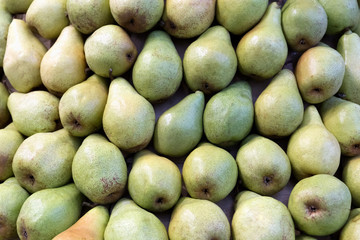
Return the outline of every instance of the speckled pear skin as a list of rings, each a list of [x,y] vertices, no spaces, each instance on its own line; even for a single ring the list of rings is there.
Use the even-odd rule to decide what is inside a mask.
[[[346,224],[345,224],[340,232],[339,240],[356,240],[360,234],[360,230],[359,226],[360,220],[360,208],[355,208],[350,211],[350,215]]]
[[[4,36],[0,38],[0,67],[3,67],[3,60],[5,52],[6,47],[7,39],[5,36],[7,36],[9,27],[12,20],[12,15],[8,12],[5,9],[0,2],[0,36]]]

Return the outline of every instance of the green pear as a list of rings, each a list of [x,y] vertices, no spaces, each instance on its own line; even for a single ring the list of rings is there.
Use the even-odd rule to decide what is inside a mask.
[[[120,150],[103,136],[99,134],[91,134],[85,138],[75,155],[72,162],[72,177],[75,184],[82,193],[93,202],[103,204],[107,204],[115,202],[122,196],[126,188],[127,178],[127,168],[125,160]]]
[[[12,14],[25,13],[26,13],[33,0],[1,0],[5,7],[8,12]]]
[[[290,194],[289,198],[288,207],[296,225],[297,229],[307,234],[315,236],[326,236],[334,233],[340,229],[347,222],[351,207],[351,194],[347,186],[337,178],[331,175],[325,174],[319,174],[303,179],[296,183]]]
[[[295,238],[295,240],[316,240],[318,239],[304,234],[299,234],[301,235],[297,235]]]
[[[360,13],[359,16],[357,27],[352,30],[352,31],[360,36]]]
[[[320,3],[316,0],[288,0],[282,8],[282,25],[284,34],[288,44],[293,50],[301,52],[306,50],[311,47],[315,46],[324,37],[327,27],[328,22],[326,13],[324,9]]]
[[[355,240],[359,238],[360,234],[360,209],[358,208],[356,208],[351,210],[349,218],[345,225],[343,227],[340,232],[339,240]]]
[[[203,114],[205,102],[204,94],[200,91],[196,91],[195,93],[191,93],[183,98],[176,104],[165,111],[158,119],[155,125],[155,129],[153,139],[155,150],[161,154],[173,157],[180,157],[185,155],[195,148],[201,139],[203,132]]]
[[[238,173],[237,163],[231,154],[227,151],[210,143],[204,142],[196,147],[186,158],[183,165],[182,171],[184,183],[188,193],[193,198],[209,200],[213,202],[217,202],[223,199],[231,193],[237,183]]]
[[[90,34],[99,28],[106,25],[114,23],[114,20],[111,14],[109,0],[67,0],[66,5],[66,11],[71,24],[80,32],[84,34]]]
[[[7,105],[13,120],[14,125],[18,130],[20,132],[26,136],[30,136],[36,133],[43,132],[50,132],[56,130],[59,119],[59,112],[58,107],[59,103],[59,99],[50,93],[46,91],[40,90],[32,91],[28,93],[24,93],[14,92],[10,94]]]
[[[360,154],[360,105],[346,100],[341,99],[334,96],[322,103],[319,110],[323,122],[326,128],[335,136],[338,141],[340,145],[342,154],[346,156],[355,156]]]
[[[121,198],[115,205],[112,210],[109,221],[106,227],[104,235],[104,239],[109,240],[129,240],[146,239],[167,240],[168,238],[167,232],[165,227],[161,221],[152,213],[145,210],[140,207],[132,200],[125,198]]]
[[[176,164],[164,157],[158,155],[148,150],[142,150],[135,155],[131,170],[129,174],[128,187],[129,194],[134,201],[136,203],[141,207],[152,212],[162,212],[168,210],[174,206],[180,197],[182,189],[182,180],[180,171]]]
[[[25,21],[18,19],[13,19],[9,27],[8,31],[6,48],[3,61],[3,68],[4,72],[12,86],[19,92],[28,92],[34,88],[40,86],[42,83],[40,73],[40,67],[41,61],[47,49],[43,44],[32,32],[29,26]]]
[[[66,4],[67,0],[57,0],[53,1],[41,0],[33,0],[26,13],[26,21],[30,26],[34,27],[41,36],[47,39],[54,39],[58,37],[63,29],[69,24],[69,20],[66,14]]]
[[[241,35],[249,30],[260,21],[265,12],[268,5],[268,0],[216,0],[216,17],[217,21],[229,31],[233,34],[237,35]]]
[[[17,221],[17,231],[18,235],[21,240],[30,240],[34,239],[39,240],[47,240],[51,239],[74,224],[80,218],[83,196],[73,183],[57,188],[45,189],[32,194],[27,198],[21,208]]]
[[[62,186],[66,184],[70,181],[72,176],[71,171],[72,162],[75,154],[81,143],[81,140],[72,136],[65,129],[61,129],[54,132],[48,133],[37,133],[25,139],[18,148],[14,156],[12,166],[14,174],[21,186],[32,193],[47,188],[54,188]]]
[[[358,34],[354,33],[349,30],[340,37],[337,44],[337,50],[342,56],[344,60],[345,64],[345,73],[342,84],[338,92],[344,99],[360,104],[360,98],[359,94],[360,88],[360,64],[359,60],[360,52],[360,38]]]
[[[9,93],[5,85],[1,82],[0,83],[0,128],[2,128],[8,124],[11,119],[11,116],[9,110],[7,106],[8,101]]]
[[[343,182],[347,185],[351,193],[352,197],[352,204],[357,207],[360,207],[360,190],[358,187],[360,183],[359,176],[358,178],[360,171],[360,156],[356,156],[347,160],[344,164],[342,172],[342,178]]]
[[[161,18],[163,13],[164,5],[164,0],[154,0],[150,1],[146,0],[109,0],[110,8],[111,13],[115,20],[118,24],[126,29],[131,32],[138,33],[142,33],[147,31],[153,28],[158,22]]]
[[[42,82],[48,90],[56,95],[61,95],[69,88],[85,80],[86,78],[86,74],[85,70],[87,66],[86,63],[84,51],[84,42],[80,33],[76,30],[74,26],[71,25],[64,28],[61,32],[55,43],[52,46],[45,54],[41,62],[40,71]]]
[[[285,187],[289,180],[291,175],[291,165],[288,157],[282,148],[275,142],[265,137],[255,134],[251,134],[243,140],[236,156],[236,160],[239,170],[239,176],[244,186],[248,189],[262,195],[272,195],[278,192]]]
[[[357,0],[318,0],[323,7],[326,12],[328,20],[328,25],[327,29],[326,34],[332,35],[340,33],[346,29],[352,29],[356,28],[358,24],[359,12],[359,8]]]
[[[179,38],[190,38],[195,37],[201,34],[210,27],[215,17],[216,0],[185,0],[181,1],[175,0],[165,0],[165,6],[162,18],[163,23],[163,27],[168,33],[174,37]]]
[[[183,72],[182,61],[170,37],[166,32],[159,30],[155,30],[150,33],[146,39],[144,46],[135,63],[132,72],[133,84],[136,90],[144,97],[151,102],[157,102],[166,99],[175,94],[179,87],[183,76]]]
[[[255,126],[261,135],[269,137],[285,137],[294,132],[301,123],[303,119],[304,107],[302,99],[297,86],[295,76],[291,70],[283,69],[272,79],[270,83],[262,92],[256,100],[254,106],[254,113]]]
[[[236,194],[234,202],[234,211],[236,211],[240,204],[244,202],[244,201],[252,198],[261,196],[261,195],[249,190],[243,190]]]
[[[147,146],[152,138],[155,125],[155,112],[153,107],[146,99],[136,92],[136,91],[128,81],[120,77],[113,80],[112,81],[109,88],[109,92],[102,119],[104,132],[111,142],[112,142],[122,150],[129,152],[135,152],[139,151]]]
[[[306,50],[299,59],[296,65],[295,74],[299,89],[303,99],[310,104],[317,104],[322,102],[334,95],[340,88],[342,84],[345,72],[345,64],[343,59],[339,52],[329,46],[321,44]]]
[[[278,240],[287,239],[295,240],[295,227],[290,213],[286,206],[280,201],[268,196],[260,196],[256,197],[250,198],[242,202],[236,209],[231,222],[233,239],[236,240],[244,239],[251,240],[266,239],[271,240],[280,239]]]
[[[185,80],[190,89],[194,91],[199,90],[203,91],[206,94],[217,92],[229,85],[235,75],[237,68],[237,61],[236,54],[231,42],[230,34],[224,27],[217,25],[208,29],[196,40],[189,45],[184,53],[183,64]]]
[[[327,174],[334,175],[340,164],[341,151],[339,143],[333,134],[326,129],[322,121],[319,113],[315,106],[311,105],[306,108],[303,121],[299,128],[292,134],[288,142],[287,152],[292,168],[292,174],[299,180],[314,175],[322,173]]]
[[[110,78],[119,76],[129,70],[135,62],[138,53],[135,45],[130,38],[126,31],[117,25],[106,25],[98,29],[87,38],[85,42],[84,48],[86,61],[90,69],[97,74],[103,77],[110,77]]]
[[[207,239],[230,240],[231,231],[230,228],[230,224],[226,215],[220,207],[211,201],[203,199],[195,199],[187,197],[183,197],[178,202],[172,212],[168,230],[169,237],[171,240],[186,239],[200,240],[201,239]]]
[[[251,88],[249,84],[245,81],[239,81],[230,85],[212,96],[206,104],[204,111],[203,120],[204,132],[208,140],[212,143],[223,147],[232,146],[238,143],[249,134],[253,126],[254,110]]]
[[[238,62],[238,66],[241,73],[257,80],[261,80],[271,78],[283,68],[288,54],[288,47],[282,30],[281,21],[281,9],[277,2],[272,2],[268,7],[260,22],[242,37],[237,46],[236,51]]]
[[[95,74],[94,74],[85,81],[70,87],[62,96],[59,102],[59,114],[62,125],[66,129],[74,136],[84,137],[101,129],[102,125],[102,118],[108,95],[108,79],[103,78]]]
[[[3,67],[3,61],[6,47],[7,41],[8,30],[11,22],[12,20],[12,15],[3,8],[0,6],[0,48],[0,67]]]

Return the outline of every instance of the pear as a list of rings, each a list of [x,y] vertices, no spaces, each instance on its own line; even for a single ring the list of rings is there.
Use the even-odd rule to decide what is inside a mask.
[[[355,156],[360,154],[360,105],[349,101],[338,98],[334,96],[322,103],[319,110],[323,122],[326,128],[335,136],[339,143],[341,148],[341,153],[346,156]]]
[[[29,193],[18,184],[16,178],[12,177],[7,179],[7,180],[0,184],[0,203],[1,201],[0,208],[0,239],[16,239],[17,237],[16,222],[21,208],[26,199],[29,197]]]
[[[194,91],[199,90],[203,91],[206,94],[217,92],[229,85],[235,75],[237,68],[237,60],[235,51],[232,46],[229,32],[223,26],[217,25],[219,26],[214,26],[208,29],[196,40],[189,45],[184,53],[183,64],[185,80],[190,89]]]
[[[287,152],[292,168],[293,175],[299,180],[313,175],[322,173],[334,175],[340,164],[341,151],[339,143],[333,134],[326,129],[322,121],[319,113],[315,106],[311,105],[306,108],[303,121],[299,128],[292,134],[289,141],[288,140]]]
[[[1,0],[5,7],[8,12],[12,14],[25,13],[26,13],[33,0]]]
[[[111,14],[109,0],[67,0],[66,5],[66,10],[69,19],[72,25],[80,32],[84,34],[90,34],[102,26],[114,23],[114,20]]]
[[[347,186],[337,178],[331,175],[325,174],[319,174],[303,179],[296,183],[290,194],[289,198],[288,207],[293,218],[297,229],[307,234],[315,236],[326,236],[334,233],[340,229],[347,222],[351,207],[351,194]]]
[[[231,154],[227,151],[210,143],[204,142],[197,146],[186,158],[183,165],[182,171],[184,183],[187,191],[192,198],[205,199],[215,202],[217,202],[223,199],[231,193],[237,183],[238,173],[237,163]]]
[[[74,136],[84,137],[101,129],[102,125],[102,118],[108,95],[108,79],[103,78],[95,74],[94,74],[85,81],[70,87],[62,96],[59,102],[59,114],[62,125],[66,129]]]
[[[0,83],[0,128],[2,128],[8,124],[11,118],[11,116],[9,110],[7,106],[8,101],[9,93],[5,85],[1,82]]]
[[[108,209],[104,206],[98,205],[91,209],[87,212],[75,223],[69,228],[54,237],[52,240],[61,240],[82,239],[91,239],[104,240],[104,232],[109,219],[109,213]]]
[[[176,164],[164,157],[158,155],[148,150],[142,150],[135,155],[131,170],[129,174],[128,186],[128,190],[131,197],[137,204],[143,208],[152,212],[163,212],[173,207],[179,199],[182,188],[182,180],[180,171]]]
[[[14,156],[12,166],[14,174],[21,186],[22,186],[31,193],[47,188],[54,188],[62,186],[68,183],[71,179],[71,167],[74,156],[81,143],[80,139],[73,137],[65,129],[61,129],[54,132],[48,133],[37,133],[25,139],[18,148]]]
[[[151,0],[153,1],[145,0],[109,0],[110,8],[111,13],[115,20],[118,24],[126,29],[131,32],[138,33],[142,33],[147,31],[153,28],[158,22],[163,14],[164,4],[164,0]]]
[[[0,67],[3,67],[3,61],[6,47],[8,31],[10,24],[12,20],[12,15],[3,8],[0,6],[0,48]]]
[[[205,239],[210,239],[229,240],[231,235],[230,224],[223,210],[217,205],[209,200],[201,199],[195,199],[187,197],[183,197],[178,202],[172,212],[168,230],[169,237],[171,240],[186,239],[192,239],[196,240]]]
[[[135,152],[139,151],[147,146],[152,138],[155,125],[155,112],[153,107],[146,99],[136,92],[136,91],[128,81],[120,77],[113,80],[112,81],[109,88],[109,92],[107,101],[103,115],[103,128],[107,137],[112,142],[122,150],[129,152]]]
[[[92,134],[87,137],[84,140],[74,157],[72,163],[72,177],[75,184],[82,193],[93,202],[103,204],[107,204],[115,202],[122,196],[125,189],[126,189],[127,175],[127,167],[123,156],[120,150],[103,136],[99,134]]]
[[[185,155],[195,148],[201,139],[203,132],[203,114],[205,102],[204,94],[200,91],[196,91],[195,93],[191,93],[182,99],[176,104],[165,111],[158,119],[155,126],[154,136],[153,139],[155,150],[161,154],[173,157],[180,157]]]
[[[32,194],[25,201],[21,208],[17,221],[17,231],[18,235],[21,240],[30,240],[34,239],[39,240],[47,240],[51,239],[74,224],[80,218],[83,197],[82,195],[72,182],[64,186],[57,188],[45,189]]]
[[[45,54],[41,62],[40,71],[42,82],[49,91],[60,96],[69,88],[85,80],[86,76],[85,70],[87,66],[86,65],[84,50],[84,43],[81,34],[76,30],[74,26],[71,25],[66,27],[61,31],[60,35],[50,49]]]
[[[346,223],[343,227],[340,232],[339,240],[357,240],[360,234],[360,209],[358,208],[356,208],[351,210],[350,215],[347,222]]]
[[[8,31],[6,48],[3,61],[3,68],[4,72],[12,86],[19,92],[28,92],[34,88],[40,86],[42,83],[40,73],[40,67],[41,61],[47,49],[43,44],[31,31],[28,24],[22,20],[18,19],[13,19],[9,27]]]
[[[360,207],[360,191],[358,187],[360,183],[358,176],[359,176],[360,170],[360,156],[356,156],[347,160],[344,164],[342,172],[342,178],[343,182],[347,185],[351,193],[352,197],[352,205],[357,206],[355,207]]]
[[[321,44],[306,50],[299,59],[296,65],[295,74],[299,89],[303,99],[310,104],[318,104],[328,99],[336,93],[337,93],[342,84],[345,72],[345,64],[343,59],[339,52],[329,46]]]
[[[360,13],[359,16],[357,27],[352,30],[352,31],[360,36]],[[358,2],[359,4],[359,1]]]
[[[295,227],[290,213],[286,206],[281,202],[271,197],[263,196],[251,198],[244,201],[237,207],[233,216],[231,226],[232,226],[233,240],[245,239],[249,240],[254,239],[280,239],[295,239]]]
[[[316,0],[288,0],[282,8],[282,25],[284,34],[288,44],[293,50],[301,52],[306,50],[311,47],[315,46],[324,36],[327,29],[328,20],[327,19],[327,15],[324,9],[320,3]]]
[[[289,180],[291,175],[291,165],[288,157],[282,148],[275,142],[265,137],[255,134],[251,134],[243,140],[236,156],[236,160],[239,170],[239,176],[244,186],[248,189],[262,195],[272,195],[278,192],[285,187]]]
[[[302,99],[298,89],[295,77],[292,71],[287,69],[283,69],[272,79],[270,83],[262,92],[256,100],[254,106],[254,110],[255,114],[254,118],[256,127],[261,135],[269,137],[284,137],[288,136],[297,129],[297,128],[301,123],[303,119],[304,107]]]
[[[304,234],[299,234],[301,235],[297,235],[295,238],[295,240],[316,240],[318,239]]]
[[[261,196],[261,195],[256,193],[252,191],[247,190],[243,190],[236,194],[234,204],[234,210],[235,212],[240,205],[240,204],[247,200],[252,198]]]
[[[163,27],[168,33],[174,37],[179,38],[190,38],[195,37],[201,34],[210,27],[215,17],[216,0],[185,0],[181,1],[175,0],[165,0],[165,6],[162,18],[163,23]]]
[[[206,104],[204,111],[203,120],[204,132],[207,138],[210,142],[223,147],[232,146],[238,143],[250,133],[253,125],[254,111],[251,88],[249,84],[245,81],[239,81],[230,85],[212,96]]]
[[[217,21],[229,31],[233,34],[237,35],[241,35],[249,30],[260,21],[265,12],[268,5],[268,0],[236,0],[238,1],[230,0],[216,0],[216,17]]]
[[[344,99],[360,104],[360,98],[359,94],[360,88],[360,65],[359,61],[360,47],[360,38],[358,34],[354,33],[349,30],[340,37],[337,44],[337,50],[342,56],[344,60],[345,64],[345,73],[342,84],[338,92]]]
[[[137,55],[137,50],[135,45],[130,38],[126,31],[117,25],[106,25],[98,29],[87,38],[85,42],[84,48],[86,61],[91,70],[100,76],[110,78],[119,76],[129,70],[135,62]]]
[[[59,112],[58,107],[59,103],[59,99],[47,91],[38,90],[36,91],[32,91],[28,93],[24,93],[14,92],[10,94],[7,105],[9,110],[12,117],[13,122],[18,131],[26,136],[30,136],[36,133],[43,132],[50,132],[56,130],[59,117]]]
[[[183,72],[182,61],[170,37],[166,32],[159,30],[155,30],[150,33],[146,39],[144,46],[135,63],[132,72],[132,78],[135,89],[144,97],[151,102],[158,102],[168,98],[176,93],[179,87],[183,76]]]
[[[34,27],[41,36],[47,39],[54,39],[58,37],[63,29],[69,24],[69,20],[66,14],[66,4],[67,0],[56,0],[52,1],[42,0],[33,0],[26,13],[26,21],[30,26]]]
[[[241,73],[257,80],[264,80],[272,77],[282,69],[286,60],[288,52],[288,47],[282,30],[281,21],[281,9],[277,2],[272,2],[268,7],[260,22],[242,37],[237,45],[236,52],[238,60],[238,66]]]
[[[106,227],[104,235],[104,239],[109,240],[124,240],[149,239],[164,240],[168,239],[168,237],[166,229],[162,222],[153,214],[145,210],[138,206],[135,202],[131,200],[126,198],[122,198],[117,202],[112,210],[109,221]]]

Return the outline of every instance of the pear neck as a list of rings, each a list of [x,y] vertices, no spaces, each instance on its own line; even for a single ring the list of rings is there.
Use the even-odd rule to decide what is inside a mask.
[[[266,25],[275,26],[273,25],[281,26],[281,8],[278,4],[277,2],[272,2],[268,7],[264,15],[259,24],[260,26],[262,25]]]
[[[300,126],[301,127],[308,125],[323,125],[323,123],[320,115],[318,111],[314,105],[311,105],[307,107],[304,112],[304,115],[302,123]]]

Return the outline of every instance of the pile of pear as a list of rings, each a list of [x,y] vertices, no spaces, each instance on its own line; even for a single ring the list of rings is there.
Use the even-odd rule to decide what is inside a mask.
[[[248,0],[0,0],[0,240],[139,239],[319,239],[358,239],[360,232],[360,19],[359,0],[290,0],[284,1]]]

